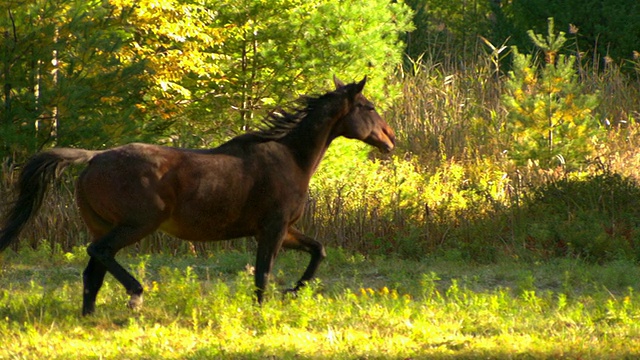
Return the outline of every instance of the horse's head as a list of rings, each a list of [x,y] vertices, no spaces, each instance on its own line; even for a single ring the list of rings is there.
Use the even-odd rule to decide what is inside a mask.
[[[372,102],[367,99],[362,93],[364,87],[366,82],[366,76],[361,82],[346,85],[334,76],[334,81],[337,91],[344,92],[347,100],[346,108],[347,114],[342,117],[336,124],[334,131],[335,136],[343,136],[347,138],[360,140],[379,149],[384,152],[388,152],[394,149],[395,145],[395,135],[392,129],[381,117],[377,112]]]

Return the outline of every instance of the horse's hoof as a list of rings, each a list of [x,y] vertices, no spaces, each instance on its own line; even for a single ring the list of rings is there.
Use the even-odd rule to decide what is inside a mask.
[[[282,290],[283,299],[284,298],[288,297],[296,299],[298,294],[298,289],[294,288],[292,288],[288,289]]]
[[[128,305],[129,308],[135,311],[139,310],[142,306],[143,301],[143,297],[141,293],[140,295],[131,295]]]
[[[95,311],[95,308],[93,307],[82,308],[82,316],[84,317],[93,315]]]

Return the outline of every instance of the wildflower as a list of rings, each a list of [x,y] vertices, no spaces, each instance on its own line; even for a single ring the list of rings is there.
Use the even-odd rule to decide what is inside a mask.
[[[579,30],[579,29],[576,25],[572,24],[569,24],[569,33],[572,34],[577,34]]]
[[[250,275],[254,275],[255,271],[255,267],[250,264],[246,264],[245,269],[246,272]]]
[[[395,300],[398,299],[399,295],[397,291],[397,290],[394,289],[391,293],[391,298]]]

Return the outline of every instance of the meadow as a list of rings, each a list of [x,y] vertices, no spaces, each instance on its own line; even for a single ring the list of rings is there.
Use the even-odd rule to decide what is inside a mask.
[[[42,246],[37,250],[25,248],[18,253],[10,251],[3,255],[0,282],[0,358],[15,359],[199,359],[222,358],[247,359],[475,359],[542,359],[546,358],[599,359],[619,359],[640,357],[640,298],[633,289],[640,272],[633,262],[620,261],[599,265],[568,259],[529,263],[507,261],[486,265],[432,258],[419,261],[396,258],[372,257],[331,249],[317,280],[294,298],[283,296],[279,291],[296,281],[304,257],[298,253],[284,252],[278,259],[268,299],[261,308],[253,300],[251,268],[252,252],[223,251],[207,256],[132,255],[130,251],[120,257],[143,282],[146,290],[144,307],[136,313],[125,307],[127,297],[120,285],[109,276],[99,297],[95,317],[80,317],[81,271],[87,259],[83,249],[67,252]]]

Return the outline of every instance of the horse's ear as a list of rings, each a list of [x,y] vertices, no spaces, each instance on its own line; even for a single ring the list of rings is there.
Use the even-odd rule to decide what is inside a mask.
[[[334,75],[334,77],[333,78],[336,89],[336,90],[340,88],[345,86],[345,84],[339,79]]]
[[[361,93],[365,85],[367,80],[367,76],[366,76],[358,83],[357,83],[356,87],[357,93]]]
[[[353,101],[358,94],[362,93],[364,87],[366,83],[367,77],[365,76],[360,82],[348,85],[348,95]]]

